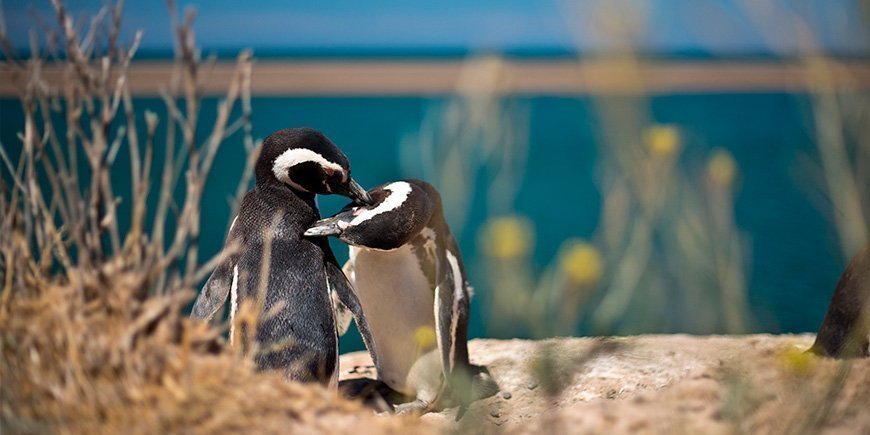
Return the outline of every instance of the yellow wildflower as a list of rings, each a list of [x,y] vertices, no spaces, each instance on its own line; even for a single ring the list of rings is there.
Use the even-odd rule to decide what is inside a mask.
[[[603,272],[603,260],[598,250],[591,244],[576,239],[565,242],[559,262],[560,269],[564,275],[573,283],[577,285],[590,286],[596,284],[599,280]]]
[[[732,155],[727,151],[723,149],[716,149],[708,162],[707,169],[707,174],[710,180],[716,185],[720,187],[728,187],[733,183],[737,170],[737,165]]]
[[[680,131],[675,126],[661,124],[663,125],[655,125],[646,129],[644,133],[644,140],[650,152],[654,156],[666,157],[675,154],[679,149],[681,145]]]
[[[529,252],[534,242],[534,232],[531,223],[525,218],[514,216],[492,218],[480,232],[480,244],[485,254],[496,259],[514,259],[522,257]]]

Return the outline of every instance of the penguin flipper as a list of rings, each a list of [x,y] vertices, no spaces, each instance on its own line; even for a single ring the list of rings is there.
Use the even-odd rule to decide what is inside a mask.
[[[439,349],[442,358],[446,385],[449,390],[448,400],[460,405],[455,419],[461,418],[474,398],[476,381],[480,381],[478,371],[469,363],[467,340],[470,289],[464,275],[464,268],[458,246],[451,235],[438,248],[436,274],[440,284],[436,287],[435,304],[436,327]],[[448,230],[443,232],[449,234]]]
[[[320,245],[325,255],[325,266],[327,279],[338,301],[352,314],[365,345],[371,355],[374,365],[378,367],[378,356],[373,344],[372,336],[366,320],[363,314],[361,305],[355,291],[340,267],[325,237],[320,239],[314,239],[314,242]]]
[[[344,303],[339,298],[336,291],[331,290],[331,295],[335,317],[335,322],[338,335],[341,336],[345,335],[348,330],[353,317],[352,313]]]
[[[337,294],[337,292],[330,288],[331,295],[335,314],[336,326],[339,337],[345,335],[349,328],[354,315],[340,299]],[[349,282],[353,285],[353,264],[351,260],[348,260],[342,270],[342,271]]]
[[[453,363],[451,357],[451,350],[453,346],[452,327],[452,317],[454,297],[453,296],[454,282],[450,279],[443,279],[435,288],[435,301],[434,312],[438,350],[441,357],[443,370],[445,377],[448,377],[452,369]]]
[[[224,261],[215,269],[203,287],[196,299],[191,313],[191,317],[208,321],[212,319],[217,311],[222,307],[225,302],[233,284],[233,269],[230,264],[230,261]]]
[[[461,257],[455,241],[450,235],[449,239],[443,242],[444,246],[438,246],[436,269],[436,275],[438,282],[436,288],[435,303],[436,331],[439,346],[444,364],[445,375],[450,376],[456,368],[465,369],[469,364],[467,345],[467,335],[469,315],[469,302],[470,290],[465,278]]]

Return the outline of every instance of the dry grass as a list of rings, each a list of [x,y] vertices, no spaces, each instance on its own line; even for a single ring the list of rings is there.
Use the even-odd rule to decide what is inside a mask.
[[[20,144],[0,144],[3,172],[0,178],[0,326],[0,430],[4,433],[220,433],[357,432],[361,427],[380,432],[421,429],[415,422],[395,417],[381,417],[321,386],[290,383],[278,374],[256,372],[250,358],[224,344],[224,330],[188,319],[184,311],[198,282],[210,272],[220,255],[202,264],[198,254],[200,203],[215,154],[228,136],[240,131],[250,157],[238,191],[246,190],[256,152],[250,124],[250,52],[239,55],[235,74],[213,120],[198,116],[207,65],[195,44],[192,11],[179,20],[172,2],[168,2],[177,39],[175,72],[163,92],[165,119],[146,111],[143,123],[131,97],[127,70],[142,36],[138,33],[127,46],[120,42],[123,1],[105,8],[87,24],[75,22],[61,2],[54,2],[58,27],[46,30],[49,44],[43,52],[35,42],[29,60],[16,55],[0,24],[0,43],[7,57],[0,65],[1,77],[17,86],[25,118]],[[113,190],[111,174],[124,171],[132,178],[132,191],[122,199]],[[42,66],[50,62],[64,69],[64,82],[51,84],[42,76]],[[121,232],[117,217],[122,207],[129,207],[130,229]],[[155,148],[165,150],[162,165],[152,169]],[[195,131],[206,124],[212,132],[205,138],[197,138]],[[129,156],[129,167],[115,160],[123,148]],[[177,205],[175,191],[183,178],[183,202]],[[161,121],[168,131],[164,140],[155,136]],[[149,207],[148,197],[156,198],[156,207]],[[230,119],[236,105],[241,116]]]
[[[221,331],[188,319],[182,311],[191,293],[149,297],[141,297],[141,275],[133,271],[120,271],[106,275],[87,274],[84,282],[63,284],[33,279],[27,288],[17,288],[0,306],[0,348],[4,364],[0,365],[3,392],[0,401],[1,430],[5,433],[224,433],[235,432],[258,433],[351,433],[363,427],[380,432],[420,429],[410,419],[379,417],[357,403],[344,400],[322,387],[288,382],[277,373],[257,373],[250,361],[222,346]]]

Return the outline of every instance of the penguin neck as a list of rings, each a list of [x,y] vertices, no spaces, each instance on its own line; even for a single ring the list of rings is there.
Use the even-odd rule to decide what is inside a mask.
[[[313,193],[300,191],[289,187],[285,187],[286,190],[288,190],[299,199],[317,212],[319,217],[319,209],[316,202],[316,195]]]
[[[277,181],[276,183],[259,183],[254,186],[261,191],[272,195],[276,195],[285,199],[287,206],[295,209],[306,208],[312,210],[315,216],[319,219],[319,210],[316,203],[314,193],[301,191],[293,188]]]

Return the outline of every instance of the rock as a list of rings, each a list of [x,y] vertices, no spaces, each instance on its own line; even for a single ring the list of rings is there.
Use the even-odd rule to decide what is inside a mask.
[[[539,432],[549,428],[569,428],[576,433],[658,433],[677,432],[700,433],[730,433],[751,428],[753,432],[770,433],[788,432],[803,427],[812,427],[814,432],[870,433],[870,413],[866,412],[866,398],[870,396],[870,358],[850,360],[850,368],[838,394],[828,395],[839,368],[839,361],[820,358],[814,359],[813,370],[796,377],[788,368],[787,349],[811,347],[813,335],[759,335],[744,336],[649,335],[615,339],[619,346],[602,346],[602,338],[566,338],[549,340],[562,383],[554,396],[546,396],[549,388],[540,388],[535,374],[529,372],[529,361],[538,356],[539,342],[526,340],[470,340],[469,349],[472,364],[485,365],[502,390],[497,396],[473,402],[459,423],[454,421],[456,408],[423,416],[423,422],[437,426],[438,431],[455,431],[459,428],[473,433],[512,432]],[[813,422],[811,408],[821,406],[826,397],[836,397],[830,416],[822,422]],[[341,367],[367,366],[371,364],[368,354],[362,352],[341,356]],[[364,376],[377,376],[372,370]]]

